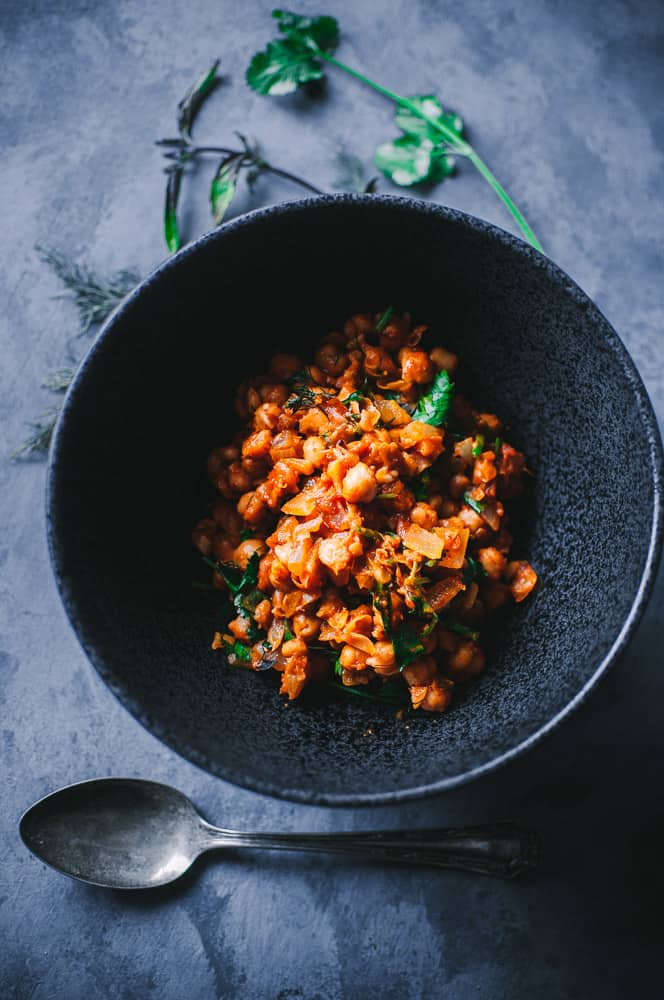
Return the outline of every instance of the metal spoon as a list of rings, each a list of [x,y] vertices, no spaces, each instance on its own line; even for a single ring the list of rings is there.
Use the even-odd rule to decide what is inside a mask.
[[[376,860],[460,869],[510,878],[537,866],[538,842],[536,835],[510,824],[458,829],[365,832],[328,834],[294,834],[244,833],[217,828],[204,821],[186,795],[166,785],[138,779],[107,778],[82,782],[62,788],[37,802],[20,819],[20,834],[27,847],[44,862],[68,876],[99,886],[120,889],[145,889],[164,885],[183,875],[200,855],[210,849],[239,847],[360,854]]]

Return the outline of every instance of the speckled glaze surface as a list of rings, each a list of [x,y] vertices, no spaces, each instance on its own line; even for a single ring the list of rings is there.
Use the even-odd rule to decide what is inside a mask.
[[[189,247],[155,271],[109,320],[70,389],[54,443],[49,470],[47,511],[52,562],[66,610],[91,661],[120,700],[142,723],[178,752],[219,776],[264,793],[319,804],[387,803],[454,786],[487,771],[532,745],[581,701],[622,650],[648,598],[661,543],[662,448],[649,400],[630,358],[612,328],[581,290],[550,261],[500,229],[457,212],[407,198],[330,196],[273,207],[240,218]],[[206,575],[190,545],[190,529],[211,496],[203,474],[206,454],[234,432],[234,390],[244,375],[262,370],[275,350],[305,351],[356,309],[379,309],[390,301],[429,326],[431,343],[441,342],[462,355],[461,379],[477,404],[500,414],[536,472],[536,485],[522,509],[514,552],[533,561],[542,581],[533,599],[508,614],[493,637],[489,669],[441,718],[417,714],[400,722],[391,710],[349,700],[331,702],[313,698],[287,706],[277,694],[276,678],[229,669],[209,647],[218,598],[195,591],[190,582]]]

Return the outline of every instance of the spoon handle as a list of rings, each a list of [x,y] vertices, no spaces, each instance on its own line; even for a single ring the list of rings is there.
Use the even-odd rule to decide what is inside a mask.
[[[206,823],[204,829],[203,851],[220,847],[240,847],[302,851],[315,851],[364,855],[376,860],[455,869],[510,878],[537,867],[539,855],[539,838],[534,832],[525,830],[514,824],[508,823],[470,827],[412,831],[387,831],[323,834],[249,834],[218,829]]]

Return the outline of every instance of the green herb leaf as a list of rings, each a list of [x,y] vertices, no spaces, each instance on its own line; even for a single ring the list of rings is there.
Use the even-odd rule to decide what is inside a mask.
[[[479,501],[474,498],[467,493],[464,493],[464,501],[475,513],[480,514],[484,511],[485,505],[483,501]]]
[[[400,186],[411,186],[425,182],[433,183],[451,175],[455,168],[453,159],[442,149],[428,139],[415,136],[402,136],[392,141],[381,144],[374,153],[374,162],[377,168],[394,183]]]
[[[475,642],[479,640],[480,635],[479,631],[471,628],[456,621],[446,621],[444,624],[445,629],[460,635],[471,639]]]
[[[427,469],[411,481],[410,486],[417,502],[428,500],[431,493],[431,470]]]
[[[486,578],[487,574],[482,564],[471,556],[467,556],[468,567],[463,571],[463,582],[467,585],[473,582]]]
[[[240,153],[229,156],[222,159],[213,178],[210,190],[210,201],[213,219],[216,225],[220,225],[236,191],[237,181],[244,154]]]
[[[420,398],[412,419],[437,426],[446,426],[454,394],[454,385],[451,381],[446,370],[442,370],[437,375],[429,392]]]
[[[254,530],[247,528],[243,528],[240,533],[240,541],[244,541],[255,538],[255,534]]]
[[[375,701],[397,706],[406,707],[410,706],[410,698],[407,687],[402,684],[403,692],[399,692],[393,685],[388,685],[387,681],[382,687],[374,690],[366,689],[366,686],[347,686],[332,680],[328,680],[327,684],[337,692],[365,698]]]
[[[202,104],[218,83],[217,70],[221,60],[216,60],[210,69],[188,88],[184,96],[178,105],[178,126],[181,136],[187,140],[191,140],[191,130],[196,116]]]
[[[500,437],[497,437],[493,443],[492,448],[497,457],[500,452],[502,442]]]
[[[177,209],[183,169],[180,165],[167,170],[167,179],[164,216],[164,235],[169,252],[174,253],[179,249],[181,244],[177,220]]]
[[[463,141],[463,123],[460,117],[453,113],[445,112],[439,100],[433,95],[413,96],[410,101],[418,107],[431,121],[442,124],[455,133],[459,140]],[[428,124],[424,119],[407,108],[398,107],[395,116],[396,123],[406,135],[417,136],[428,139],[435,143],[440,143],[441,136],[439,131]]]
[[[284,95],[294,92],[302,84],[315,79],[320,79],[323,75],[321,64],[311,51],[294,39],[286,38],[270,42],[264,51],[256,54],[252,59],[246,74],[246,80],[250,87],[258,93],[264,95]]]
[[[228,657],[231,663],[233,662],[230,658],[232,657],[236,660],[247,663],[251,663],[251,649],[236,639],[232,643],[224,640],[221,647]]]
[[[336,48],[339,38],[339,29],[337,19],[326,15],[312,17],[300,15],[276,8],[271,15],[277,20],[279,29],[289,37],[296,37],[311,49],[332,52]]]
[[[381,333],[387,325],[395,311],[394,306],[389,305],[376,323],[375,330],[377,333]]]
[[[213,560],[206,556],[203,557],[204,561],[214,569],[222,578],[233,595],[247,592],[253,589],[257,583],[260,558],[259,552],[254,552],[248,561],[247,566],[244,572],[234,563],[223,563]]]
[[[332,52],[338,43],[338,25],[335,19],[327,16],[313,17],[300,16],[286,11],[274,10],[273,14],[284,37],[271,41],[264,51],[257,53],[251,61],[246,74],[247,83],[257,92],[264,95],[282,95],[294,92],[299,86],[310,81],[322,78],[323,70],[319,56],[323,52]]]
[[[472,448],[472,455],[475,457],[479,457],[482,453],[484,449],[484,436],[480,434],[476,435],[475,442]]]
[[[396,662],[401,672],[408,665],[423,655],[425,651],[424,645],[422,642],[422,631],[418,635],[403,625],[392,637]]]
[[[341,676],[343,672],[343,668],[338,657],[336,658],[334,665],[334,672],[336,676]]]

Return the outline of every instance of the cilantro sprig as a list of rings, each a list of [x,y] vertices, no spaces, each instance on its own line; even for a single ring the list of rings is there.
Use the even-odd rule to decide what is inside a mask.
[[[446,426],[454,395],[455,385],[451,382],[447,370],[442,370],[436,377],[428,393],[421,397],[413,414],[413,420],[419,421],[437,426]]]
[[[336,19],[328,16],[307,17],[278,9],[273,12],[280,35],[253,57],[246,73],[247,84],[262,95],[281,95],[291,93],[304,84],[323,77],[325,64],[333,66],[375,90],[397,106],[397,124],[404,134],[399,138],[378,148],[375,162],[395,183],[408,185],[422,181],[441,179],[454,169],[452,155],[464,156],[477,170],[509,211],[530,244],[542,252],[542,247],[525,217],[484,161],[464,136],[462,122],[457,116],[445,111],[440,101],[431,95],[409,98],[392,91],[339,60],[333,54],[339,41],[339,28]]]

